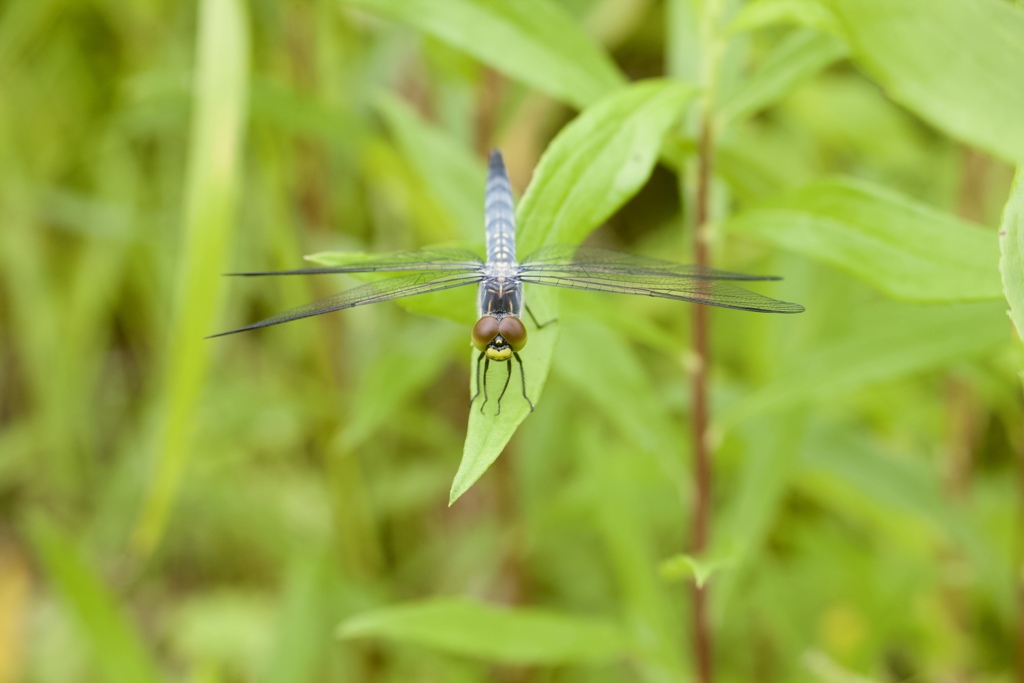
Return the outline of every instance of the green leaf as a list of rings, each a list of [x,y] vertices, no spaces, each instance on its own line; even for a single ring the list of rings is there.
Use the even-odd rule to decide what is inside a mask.
[[[1013,4],[1000,0],[823,0],[834,12],[857,62],[894,98],[943,131],[1009,161],[1024,162],[1024,90],[1020,86],[1020,67],[1024,62],[1024,12]]]
[[[694,92],[688,85],[653,79],[623,89],[588,108],[556,136],[542,158],[518,210],[518,248],[522,257],[548,243],[579,243],[638,191],[653,171],[664,136],[681,117]],[[492,464],[529,412],[529,407],[516,390],[514,377],[499,416],[479,411],[475,404],[471,411],[462,461],[451,488],[450,504],[459,498]],[[526,378],[526,392],[537,406],[547,376],[558,331],[558,324],[531,332],[530,342],[521,354]],[[530,289],[527,300],[541,322],[558,316],[557,298],[550,287]],[[488,387],[504,384],[503,368],[492,368],[494,376]]]
[[[476,482],[497,458],[522,422],[530,413],[529,406],[522,396],[521,377],[513,360],[505,364],[491,363],[486,378],[481,368],[481,383],[486,382],[491,398],[485,405],[483,393],[471,405],[463,456],[451,487],[449,501],[450,506]],[[529,333],[529,343],[520,353],[525,381],[525,391],[535,407],[540,405],[540,396],[548,374],[555,344],[559,333],[558,324],[554,323],[541,330],[531,329]],[[555,310],[557,305],[554,294],[546,288],[538,288],[529,294],[530,304],[542,323],[550,319],[549,311]],[[474,349],[471,354],[470,397],[476,393],[475,378],[479,352]],[[508,390],[501,404],[501,414],[497,414],[497,396],[508,375],[509,368],[513,373]]]
[[[713,557],[705,559],[686,554],[677,554],[663,561],[659,567],[660,574],[667,580],[678,581],[692,576],[698,587],[703,587],[714,574],[729,567],[732,563],[731,557]]]
[[[701,23],[701,8],[690,0],[669,0],[665,3],[666,67],[666,76],[690,83],[700,83],[703,76],[701,70],[702,66]]]
[[[341,433],[339,446],[343,452],[350,453],[356,450],[381,427],[400,417],[401,411],[407,409],[409,400],[434,381],[460,343],[469,343],[466,330],[455,330],[450,324],[442,327],[435,322],[412,324],[403,329],[403,335],[416,341],[416,362],[409,363],[410,348],[401,343],[383,351],[360,375],[354,395],[361,397],[353,403],[344,428]]]
[[[631,445],[622,445],[602,432],[600,419],[586,412],[580,419],[568,421],[561,431],[579,434],[571,453],[579,465],[573,482],[586,492],[584,512],[587,526],[601,540],[604,552],[602,559],[607,566],[622,607],[622,620],[638,652],[635,661],[645,681],[665,682],[687,680],[685,655],[678,646],[683,634],[672,597],[676,587],[666,585],[656,571],[659,556],[656,527],[650,505],[651,481],[638,475],[638,463]]]
[[[486,180],[486,165],[453,136],[420,118],[408,105],[398,98],[385,93],[376,98],[376,105],[395,138],[402,153],[438,204],[451,218],[451,231],[461,236],[462,240],[471,244],[483,242],[483,202]],[[475,287],[439,292],[398,301],[399,305],[409,311],[448,319],[468,325],[475,324]],[[320,254],[310,258],[320,263],[340,255]]]
[[[783,24],[794,24],[808,26],[824,32],[836,34],[840,31],[833,15],[816,0],[760,0],[743,5],[729,26],[730,33],[737,33],[756,30]]]
[[[566,311],[563,318],[574,321],[578,319],[597,323],[604,328],[608,328],[621,338],[647,347],[670,356],[677,354],[681,350],[679,336],[655,319],[650,319],[645,316],[623,316],[620,297],[580,295],[588,298],[586,309]]]
[[[249,105],[253,124],[270,124],[291,134],[318,140],[323,144],[342,153],[355,156],[371,133],[368,120],[357,115],[351,107],[335,106],[302,92],[272,77],[261,77],[253,75],[249,96]]]
[[[848,178],[815,182],[795,192],[768,202],[734,217],[725,227],[738,233],[755,236],[782,247],[847,270],[891,296],[910,301],[965,301],[1000,298],[1001,290],[994,267],[997,246],[995,236],[983,228],[942,213],[877,186]]]
[[[358,173],[361,177],[357,184],[370,188],[396,212],[393,216],[411,229],[416,242],[424,244],[436,244],[461,239],[452,220],[438,202],[437,197],[396,146],[389,141],[370,136],[365,138]],[[349,180],[347,192],[360,192]]]
[[[242,0],[203,0],[200,4],[195,77],[195,99],[187,167],[183,244],[178,260],[176,301],[166,353],[164,384],[165,405],[159,410],[160,421],[152,437],[156,463],[132,541],[135,550],[144,556],[152,552],[161,539],[186,466],[195,408],[200,396],[213,345],[203,339],[214,326],[223,272],[233,231],[247,100],[249,45],[248,21]]]
[[[426,185],[436,197],[441,207],[450,214],[456,231],[463,239],[473,242],[481,239],[483,224],[482,200],[486,182],[486,165],[453,136],[421,119],[405,102],[389,94],[382,94],[376,100],[376,106],[395,138],[403,154],[407,158]]]
[[[1020,167],[1017,171],[1003,215],[1000,237],[1000,246],[1001,252],[1000,265],[1004,294],[1010,306],[1010,315],[1016,328],[1018,337],[1024,340],[1024,167]]]
[[[773,381],[746,396],[721,416],[721,425],[733,425],[752,416],[797,406],[808,401],[834,399],[871,383],[894,379],[982,354],[1007,341],[1007,330],[999,305],[991,303],[964,304],[956,306],[912,306],[888,303],[849,313],[859,333],[801,355]]]
[[[976,573],[979,590],[990,595],[994,606],[1008,619],[1015,587],[1007,575],[1000,548],[992,546],[960,501],[950,499],[939,474],[927,459],[892,450],[893,443],[883,443],[850,426],[818,420],[809,432],[807,440],[800,448],[801,472],[796,484],[805,495],[838,512],[855,515],[883,529],[895,531],[904,544],[909,537],[899,532],[899,524],[913,523],[915,531],[909,538],[955,543],[966,552]],[[927,534],[920,534],[917,529],[925,530]]]
[[[628,650],[626,638],[618,627],[607,619],[575,616],[534,608],[511,608],[489,605],[466,599],[440,598],[422,602],[382,608],[350,618],[339,627],[338,636],[344,638],[370,637],[430,648],[445,653],[476,658],[491,662],[521,665],[599,664],[612,662],[625,656]]]
[[[687,491],[691,481],[686,463],[674,452],[683,435],[674,430],[664,403],[664,397],[659,395],[648,378],[646,369],[620,333],[602,324],[581,316],[565,320],[561,348],[568,351],[560,355],[557,370],[559,377],[577,388],[582,400],[592,403],[603,416],[606,423],[619,431],[625,440],[638,450],[651,454],[658,462],[665,474],[681,493]],[[679,343],[677,339],[673,353],[679,353]],[[591,297],[582,293],[573,297]],[[583,310],[584,316],[589,310],[589,306]]]
[[[745,445],[743,457],[737,473],[732,475],[731,494],[717,513],[711,548],[706,552],[710,558],[728,558],[730,571],[718,578],[712,597],[712,612],[716,621],[728,618],[730,609],[744,609],[735,607],[735,596],[758,569],[758,562],[785,507],[792,476],[805,429],[804,412],[794,412],[789,414],[771,415],[763,419],[749,421],[736,431],[737,439]]]
[[[474,286],[469,285],[462,287],[393,300],[397,305],[411,312],[453,321],[465,325],[473,325],[476,321],[474,305],[477,290]],[[331,267],[337,267],[379,260],[386,254],[351,251],[343,252],[321,252],[306,256],[305,259],[316,264]],[[371,273],[351,273],[347,275],[364,282],[371,282],[394,276],[394,274]]]
[[[666,134],[672,126],[680,123],[684,110],[697,92],[690,86],[676,81],[652,79],[634,84],[595,104],[570,123],[554,140],[542,157],[517,213],[519,224],[518,246],[524,256],[547,244],[580,242],[635,194],[649,178]]]
[[[800,451],[802,477],[813,477],[812,485],[804,488],[821,490],[819,477],[828,477],[834,480],[836,486],[860,492],[865,502],[864,506],[879,516],[889,518],[895,513],[911,515],[932,527],[963,525],[965,520],[951,509],[948,501],[943,498],[940,477],[924,460],[908,457],[897,457],[850,428],[822,421],[816,423],[810,431],[807,442]]]
[[[582,32],[577,23],[557,3],[546,0],[444,0],[344,0],[345,4],[370,10],[409,25],[466,52],[493,68],[560,101],[582,108],[623,85],[626,81],[606,52]]]
[[[810,30],[797,30],[790,35],[770,54],[761,67],[748,78],[743,80],[741,85],[721,106],[716,114],[722,125],[736,120],[746,118],[776,101],[800,83],[846,55],[846,46],[833,36]]]
[[[72,540],[46,519],[36,516],[28,526],[29,539],[52,585],[76,623],[84,641],[88,643],[104,681],[131,683],[157,682],[162,679],[156,664],[139,635],[138,628],[131,622],[117,603],[117,599],[103,583],[94,570],[82,559]]]
[[[265,680],[275,683],[299,683],[316,679],[318,665],[331,643],[329,633],[330,624],[328,615],[329,603],[323,599],[329,590],[329,563],[322,557],[300,557],[292,562],[287,576],[283,602],[278,617],[275,621],[277,628],[274,651]]]

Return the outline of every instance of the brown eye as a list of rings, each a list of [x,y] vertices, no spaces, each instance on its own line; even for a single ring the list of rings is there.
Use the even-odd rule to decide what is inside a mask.
[[[474,346],[479,350],[483,351],[499,332],[499,323],[497,319],[491,316],[482,316],[473,328],[472,337]]]
[[[527,333],[524,325],[518,318],[511,316],[507,316],[501,319],[499,326],[499,334],[506,340],[513,350],[517,352],[525,346],[527,339]]]

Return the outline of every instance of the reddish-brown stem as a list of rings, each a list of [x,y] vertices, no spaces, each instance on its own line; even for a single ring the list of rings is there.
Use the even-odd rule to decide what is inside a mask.
[[[1024,535],[1019,530],[1024,528],[1024,431],[1015,423],[1008,428],[1008,436],[1015,461],[1018,487],[1017,518],[1017,526],[1018,532],[1015,539],[1014,561],[1011,566],[1013,574],[1013,581],[1016,587],[1017,605],[1017,619],[1015,639],[1017,644],[1016,651],[1016,680],[1020,683],[1024,683],[1024,580],[1020,568],[1024,559]]]
[[[692,411],[692,437],[694,460],[695,495],[692,519],[692,555],[699,556],[706,550],[709,540],[712,474],[708,436],[708,420],[709,320],[707,306],[692,306],[693,348],[696,366],[691,379]],[[713,145],[711,123],[705,112],[702,120],[699,139],[694,237],[694,249],[697,264],[702,267],[709,267],[708,234],[710,185],[713,160]],[[694,657],[699,683],[709,683],[712,679],[712,637],[708,620],[707,585],[700,586],[695,581],[692,587],[692,630]]]
[[[1013,578],[1017,586],[1018,607],[1017,642],[1017,679],[1020,683],[1024,683],[1024,580],[1018,570]],[[1019,439],[1015,447],[1017,464],[1020,500],[1024,500],[1024,446]],[[1024,505],[1018,502],[1018,517],[1019,523],[1024,522]],[[1017,553],[1018,561],[1021,556],[1021,540],[1019,536]],[[1019,560],[1016,566],[1020,566]]]

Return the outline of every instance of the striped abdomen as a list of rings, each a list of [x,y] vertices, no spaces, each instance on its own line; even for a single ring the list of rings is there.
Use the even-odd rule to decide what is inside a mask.
[[[507,263],[513,266],[516,262],[515,245],[515,218],[512,192],[501,153],[497,149],[490,153],[488,176],[485,198],[485,221],[487,262],[492,263]]]

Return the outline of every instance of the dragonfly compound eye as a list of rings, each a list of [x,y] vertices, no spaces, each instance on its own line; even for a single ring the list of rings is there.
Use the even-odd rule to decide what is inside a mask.
[[[473,345],[479,350],[483,351],[488,345],[499,333],[499,323],[497,319],[492,316],[482,316],[473,328],[472,337]]]
[[[499,324],[499,332],[513,350],[517,352],[521,350],[525,345],[527,340],[527,332],[521,320],[513,316],[507,316],[502,318]]]

